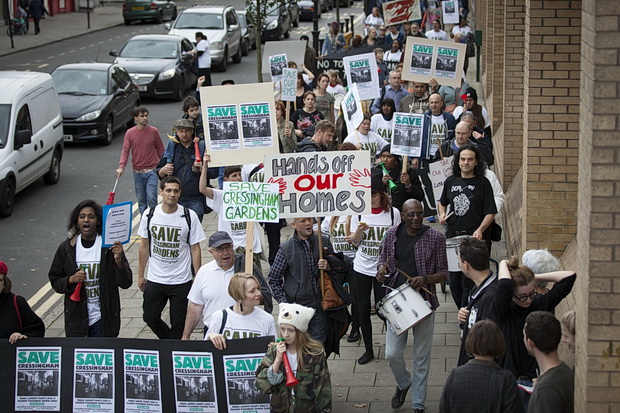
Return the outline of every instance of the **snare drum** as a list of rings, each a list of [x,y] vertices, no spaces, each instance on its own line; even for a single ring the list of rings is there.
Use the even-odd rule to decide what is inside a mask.
[[[448,270],[451,272],[457,272],[461,271],[459,266],[458,255],[458,249],[463,240],[469,238],[471,235],[462,235],[446,239],[446,251],[448,262]]]
[[[389,321],[390,327],[395,334],[399,335],[420,322],[431,314],[430,303],[424,300],[423,297],[406,283],[386,295],[378,304],[376,311]]]

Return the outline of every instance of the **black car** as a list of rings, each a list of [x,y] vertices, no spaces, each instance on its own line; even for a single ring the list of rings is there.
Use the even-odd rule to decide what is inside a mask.
[[[266,19],[262,30],[261,41],[272,40],[279,40],[283,35],[286,39],[290,37],[290,33],[291,21],[290,16],[286,7],[280,4],[267,11]]]
[[[298,2],[299,12],[299,19],[305,21],[312,21],[314,16],[314,0],[301,0]],[[322,4],[319,0],[319,7],[317,12],[318,16],[317,16],[320,20],[322,9]]]
[[[96,140],[106,145],[112,142],[114,131],[126,125],[133,125],[133,109],[140,104],[140,98],[137,86],[132,81],[128,72],[121,65],[105,63],[77,63],[63,65],[54,70],[51,75],[56,85],[63,119],[64,132],[63,137],[66,142],[72,142],[90,140]]]
[[[194,51],[194,45],[186,38],[175,35],[144,34],[135,36],[127,42],[120,52],[113,50],[109,54],[116,57],[114,62],[123,65],[127,70],[138,87],[141,97],[167,97],[179,101],[184,98],[186,89],[195,84],[197,76],[192,72],[192,64],[195,56],[189,52]]]

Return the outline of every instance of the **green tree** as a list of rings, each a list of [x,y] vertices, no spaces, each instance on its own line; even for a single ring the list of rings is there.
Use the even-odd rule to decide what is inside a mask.
[[[258,82],[262,82],[262,29],[266,21],[266,14],[280,4],[285,4],[280,0],[246,0],[246,9],[248,22],[254,25],[256,32],[257,67],[257,76]]]

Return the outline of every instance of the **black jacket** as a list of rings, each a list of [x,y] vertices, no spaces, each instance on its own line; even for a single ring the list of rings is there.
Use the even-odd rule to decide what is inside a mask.
[[[18,332],[28,337],[44,337],[45,329],[44,323],[38,315],[31,309],[26,300],[22,297],[9,292],[6,294],[0,294],[0,317],[2,321],[0,324],[0,338],[9,338],[13,333]],[[17,304],[17,312],[14,305]]]
[[[267,313],[271,313],[273,310],[273,303],[271,290],[261,271],[257,265],[253,263],[253,275],[259,280],[261,292],[263,297],[263,301],[264,309]],[[234,273],[245,272],[245,254],[236,254],[234,262]]]
[[[391,194],[391,199],[392,205],[400,211],[404,202],[409,199],[415,199],[421,202],[424,198],[424,192],[417,171],[409,166],[408,173],[411,185],[408,189],[405,186],[400,180],[402,168],[402,162],[399,160],[396,166],[392,170],[388,171],[391,178],[396,187],[392,189],[386,184],[386,192]],[[375,167],[382,171],[381,166]]]
[[[296,152],[313,152],[324,151],[327,149],[318,145],[313,141],[311,137],[307,137],[302,140],[303,141],[298,142]]]
[[[65,310],[65,331],[67,337],[84,337],[88,335],[89,319],[88,320],[87,298],[83,289],[79,302],[74,302],[69,298],[75,289],[77,284],[68,285],[68,278],[75,273],[77,268],[76,259],[76,244],[77,236],[66,240],[59,245],[52,263],[49,273],[49,278],[53,289],[58,293],[65,294],[64,302]],[[100,284],[100,300],[104,337],[117,337],[120,330],[120,316],[121,308],[118,288],[128,289],[133,283],[133,274],[126,257],[123,258],[124,268],[116,268],[113,252],[106,248],[102,248],[101,255]]]

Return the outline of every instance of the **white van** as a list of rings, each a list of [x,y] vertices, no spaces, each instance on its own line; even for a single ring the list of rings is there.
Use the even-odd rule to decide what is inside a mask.
[[[60,165],[64,148],[62,136],[63,132],[62,117],[55,85],[50,75],[45,73],[12,71],[0,72],[0,144],[0,217],[6,217],[12,214],[15,195],[43,176],[45,184],[54,184],[58,182],[60,174]]]

